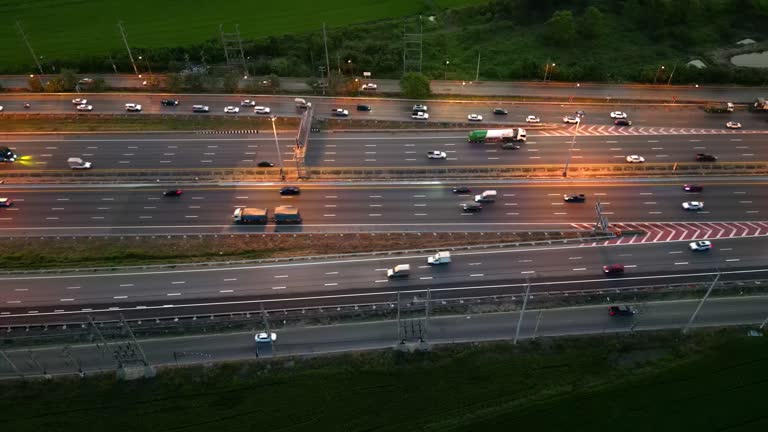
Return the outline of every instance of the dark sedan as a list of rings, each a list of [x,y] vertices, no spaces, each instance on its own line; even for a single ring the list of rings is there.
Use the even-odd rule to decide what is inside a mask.
[[[177,197],[182,195],[183,191],[179,189],[170,189],[172,190],[168,190],[163,193],[163,196],[170,197]]]
[[[300,193],[300,188],[296,186],[287,186],[280,189],[280,195],[299,195]]]
[[[262,161],[257,164],[258,167],[272,167],[276,166],[272,163],[268,161]]]
[[[584,194],[567,194],[563,196],[564,201],[567,202],[583,202],[587,199],[586,198]]]

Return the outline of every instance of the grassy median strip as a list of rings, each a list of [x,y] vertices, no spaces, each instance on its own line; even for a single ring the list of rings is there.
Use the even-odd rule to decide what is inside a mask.
[[[618,429],[624,431],[763,431],[768,427],[763,395],[768,374],[768,339],[746,337],[742,329],[699,331],[684,339],[677,332],[597,337],[567,338],[524,343],[517,346],[505,343],[456,346],[415,354],[388,351],[292,360],[234,363],[216,367],[192,367],[162,370],[155,379],[121,383],[107,376],[67,381],[3,384],[0,388],[0,410],[5,430],[20,432],[49,430],[168,431],[253,430],[312,431],[502,431],[530,429],[540,431],[593,431]]]
[[[508,243],[578,237],[578,233],[541,232],[499,233],[463,233],[430,233],[422,235],[417,233],[373,234],[359,233],[333,234],[262,235],[176,236],[138,237],[134,236],[112,237],[12,238],[0,242],[0,269],[10,270],[58,268],[106,267],[136,265],[223,261],[363,252],[431,248],[477,244]]]
[[[129,117],[109,116],[100,117],[84,115],[74,116],[56,115],[52,116],[29,117],[9,116],[2,119],[2,127],[4,132],[69,132],[94,131],[115,132],[144,131],[192,131],[215,130],[260,130],[272,132],[270,119],[264,118],[238,117],[202,117],[194,118],[150,115]],[[278,118],[278,129],[294,129],[298,127],[298,118]]]

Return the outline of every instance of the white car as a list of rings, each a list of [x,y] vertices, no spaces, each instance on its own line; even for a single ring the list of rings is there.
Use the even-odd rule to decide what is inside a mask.
[[[691,210],[695,211],[703,209],[703,202],[695,201],[692,201],[688,202],[683,202],[682,204],[682,208],[686,210]]]
[[[741,124],[738,122],[737,122],[730,121],[726,123],[726,127],[729,128],[733,129],[737,129],[741,128]]]
[[[425,105],[417,104],[413,106],[412,111],[417,112],[426,112],[428,111],[428,107]]]
[[[565,116],[563,117],[563,121],[564,123],[573,124],[577,124],[580,122],[580,118],[575,116]]]
[[[2,112],[4,108],[2,107],[4,106],[0,106],[0,112]]]
[[[254,108],[254,112],[257,114],[270,114],[271,110],[269,107],[257,106],[255,107]]]
[[[209,112],[209,106],[199,105],[193,105],[192,108],[192,112],[199,113],[205,113]]]
[[[126,111],[133,112],[139,112],[142,110],[142,106],[140,104],[128,103],[124,105],[126,106],[125,107]]]
[[[255,335],[254,339],[255,343],[271,343],[276,341],[277,337],[276,333],[272,332],[268,333],[264,332],[260,332]]]
[[[636,155],[631,155],[626,157],[626,161],[630,163],[642,163],[645,161],[644,157]]]
[[[689,246],[690,250],[695,251],[700,251],[709,250],[713,247],[710,241],[696,241],[694,242],[689,243]]]
[[[349,111],[341,108],[336,108],[332,110],[332,115],[335,116],[341,117],[345,117],[349,116]]]
[[[72,103],[76,105],[82,105],[87,104],[88,100],[86,99],[77,98],[72,100]]]
[[[250,100],[244,100],[242,101],[241,102],[241,106],[254,106],[256,105],[256,101]]]
[[[429,118],[429,114],[424,112],[414,112],[413,114],[412,112],[411,118],[417,120],[428,120]]]
[[[482,115],[475,114],[471,114],[467,116],[467,119],[470,121],[482,121],[483,119]]]
[[[539,117],[532,115],[530,115],[526,117],[526,122],[529,123],[540,123],[541,121]]]
[[[76,107],[77,111],[91,111],[93,110],[93,106],[91,105],[81,104]]]
[[[435,150],[436,151],[431,151],[427,153],[427,157],[430,159],[444,159],[448,158],[446,152]]]
[[[240,110],[239,107],[232,106],[228,106],[224,108],[224,112],[227,113],[239,113]]]
[[[362,86],[362,90],[376,90],[377,88],[377,84],[373,83],[367,83]]]
[[[623,119],[627,118],[627,114],[623,112],[619,111],[615,111],[610,113],[610,117],[612,118],[619,119]]]

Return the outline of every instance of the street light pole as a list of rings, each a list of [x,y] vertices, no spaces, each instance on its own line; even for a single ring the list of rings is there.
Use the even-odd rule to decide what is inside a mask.
[[[575,145],[576,137],[578,133],[579,128],[580,128],[583,117],[582,115],[577,113],[577,117],[579,120],[576,126],[569,149],[569,153],[567,157],[566,161],[562,175],[564,178],[567,177],[567,173],[568,169],[572,156],[572,152]]]
[[[658,76],[661,70],[663,70],[665,67],[662,65],[661,64],[657,70],[656,75],[655,73],[653,84],[655,85],[657,82]]]
[[[281,180],[285,180],[284,171],[284,166],[280,151],[278,138],[277,136],[275,122],[278,116],[272,115],[270,118],[272,125],[277,154],[278,159],[280,167],[280,176]]]
[[[547,80],[547,77],[551,70],[550,68],[554,67],[557,65],[554,63],[549,63],[549,62],[545,65],[544,82],[548,81]]]
[[[450,62],[447,59],[444,63],[444,80],[447,80],[447,68]]]

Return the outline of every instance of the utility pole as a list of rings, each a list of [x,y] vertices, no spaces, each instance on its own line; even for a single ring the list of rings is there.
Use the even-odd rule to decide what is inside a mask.
[[[424,330],[421,335],[420,342],[425,342],[425,340],[428,336],[429,328],[430,308],[431,302],[431,291],[430,286],[427,286],[427,297],[425,307],[425,317]]]
[[[13,370],[20,378],[24,378],[24,376],[18,369],[14,363],[12,362],[3,349],[0,349],[0,353],[6,362],[10,365]]]
[[[127,330],[132,342],[137,348],[141,357],[141,359],[145,366],[149,366],[148,360],[141,346],[136,339],[134,334],[128,323],[124,318],[122,314],[120,316],[123,324]]]
[[[699,303],[696,309],[690,318],[688,322],[681,332],[685,335],[694,321],[699,311],[709,296],[711,292],[717,283],[721,275],[718,269],[717,275],[715,279],[711,284],[706,293]]]
[[[481,54],[479,50],[478,51],[477,65],[476,72],[475,82],[479,81],[480,62]]]
[[[118,27],[119,29],[130,59],[133,68],[136,75],[138,75],[138,70],[133,57],[128,43],[126,34],[123,25],[122,21],[118,21]]]
[[[530,287],[530,282],[527,276],[526,278],[526,290],[524,296],[522,309],[521,309],[515,335],[513,342],[516,346],[518,340],[521,327],[523,320],[524,313],[526,308]]]
[[[540,309],[537,315],[537,318],[532,338],[534,340],[536,339],[538,330],[541,322],[543,318],[543,311],[541,310]]]
[[[108,55],[109,60],[112,66],[113,70],[115,74],[119,74],[118,73],[116,66],[116,65],[113,59],[110,53],[110,55]]]
[[[105,349],[109,348],[108,344],[100,330],[98,328],[95,322],[89,314],[87,317],[92,329],[94,330],[98,338],[103,345],[101,347],[97,341],[96,347],[99,349],[103,357]]]
[[[20,21],[16,21],[16,26],[18,31],[25,43],[41,75],[37,75],[41,85],[43,85],[42,78],[41,76],[44,72],[42,66],[39,61],[29,41],[25,32],[24,31]]]
[[[273,349],[274,344],[271,335],[271,330],[270,328],[268,316],[263,304],[264,303],[260,303],[260,307],[262,315],[265,331],[268,336],[270,344],[271,349]]]
[[[400,339],[400,343],[403,344],[405,340],[404,334],[402,330],[401,315],[401,293],[399,287],[397,290],[397,303],[396,318],[398,337]]]
[[[327,41],[326,26],[324,22],[323,25],[323,36],[325,53],[326,65],[326,71],[328,72],[328,76],[330,76],[330,69],[329,58]]]

